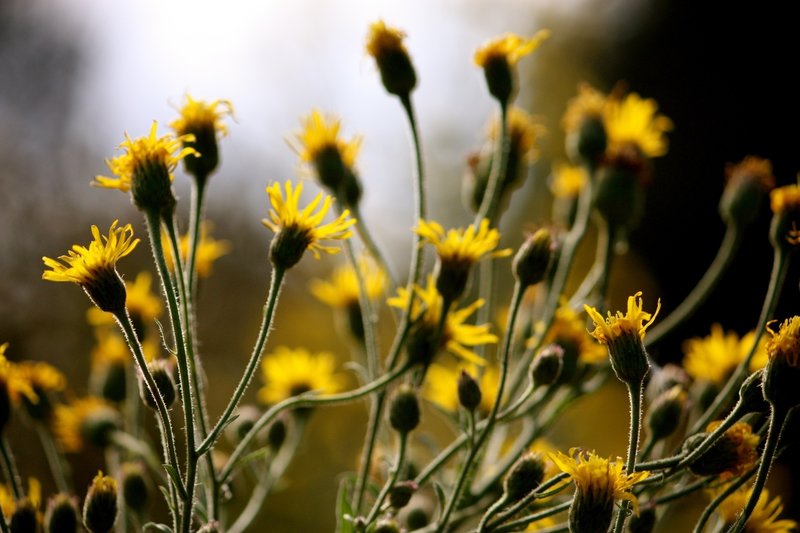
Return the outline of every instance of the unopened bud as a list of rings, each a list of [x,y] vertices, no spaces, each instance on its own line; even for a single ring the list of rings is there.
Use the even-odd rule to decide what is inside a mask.
[[[763,413],[769,411],[769,406],[764,397],[762,387],[763,370],[759,370],[749,375],[742,384],[739,390],[739,400],[743,408],[743,412],[747,413],[756,412]]]
[[[756,156],[747,156],[740,163],[727,165],[725,170],[726,176],[726,182],[719,206],[720,215],[727,224],[735,224],[739,227],[749,224],[756,216],[764,197],[775,185],[775,179],[772,173],[772,166],[770,161]]]
[[[681,421],[686,401],[686,393],[680,386],[676,385],[671,389],[661,394],[652,404],[648,413],[647,422],[650,433],[650,438],[655,441],[661,440],[671,435],[677,428]]]
[[[168,409],[175,401],[176,397],[176,387],[172,375],[172,368],[170,363],[165,360],[154,360],[148,364],[148,368],[152,376],[156,386],[157,392],[161,397]],[[140,395],[143,401],[153,410],[157,410],[158,406],[157,402],[144,380],[140,378]]]
[[[528,238],[522,245],[514,258],[512,265],[514,274],[518,282],[524,287],[534,285],[540,282],[544,279],[549,267],[553,249],[553,244],[550,232],[546,228],[541,228]]]
[[[18,533],[37,532],[39,528],[38,512],[37,508],[29,498],[25,497],[17,502],[15,508],[8,521],[9,531],[12,533]]]
[[[60,493],[49,501],[44,519],[45,529],[46,533],[77,533],[79,520],[77,505],[75,498],[67,494]]]
[[[122,402],[126,399],[127,393],[127,370],[124,361],[109,361],[92,367],[90,385],[94,395],[101,397],[111,402],[117,403]]]
[[[371,24],[366,46],[367,52],[375,58],[385,89],[391,94],[401,97],[408,97],[416,84],[416,73],[410,57],[402,41],[405,35],[401,30],[387,26],[382,20]]]
[[[120,470],[123,498],[126,506],[139,515],[144,512],[149,501],[150,495],[149,485],[143,467],[140,463],[128,462],[122,465]]]
[[[285,441],[287,434],[287,418],[279,417],[268,426],[267,433],[267,440],[268,444],[273,451],[279,450]]]
[[[412,509],[407,513],[405,521],[408,530],[412,531],[426,527],[430,520],[427,512],[423,508],[417,507]]]
[[[542,348],[532,361],[530,368],[530,378],[534,385],[539,386],[546,386],[555,383],[561,375],[564,364],[564,349],[555,344],[551,344]]]
[[[507,502],[512,503],[520,500],[529,494],[539,486],[544,478],[545,472],[545,466],[541,455],[537,453],[525,453],[512,467],[504,482],[504,491]]]
[[[480,404],[482,399],[482,394],[478,382],[468,373],[462,369],[458,380],[457,387],[458,397],[460,405],[470,412],[474,411]]]
[[[392,428],[402,434],[407,434],[416,428],[420,421],[420,408],[417,396],[413,389],[406,387],[402,387],[395,394],[391,402],[389,413],[389,417]]]
[[[117,482],[111,477],[106,476],[99,472],[92,482],[85,499],[83,511],[83,519],[85,527],[92,533],[107,533],[112,530],[117,519],[118,509]]]
[[[225,429],[226,435],[231,442],[238,444],[253,427],[262,414],[261,410],[255,406],[251,405],[245,405],[239,407],[236,412],[236,417]]]
[[[401,530],[396,520],[389,518],[391,519],[383,519],[378,522],[374,529],[374,533],[401,533]]]
[[[413,481],[403,481],[395,484],[389,492],[389,501],[391,506],[395,509],[400,509],[406,506],[409,502],[411,498],[418,489],[418,485]]]

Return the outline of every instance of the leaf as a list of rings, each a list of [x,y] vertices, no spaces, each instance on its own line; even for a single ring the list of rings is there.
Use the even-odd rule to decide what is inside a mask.
[[[446,500],[446,496],[444,490],[441,485],[437,482],[433,482],[433,486],[435,490],[437,496],[437,500],[439,505],[439,509],[441,510],[445,508]]]
[[[171,480],[179,493],[183,500],[186,496],[186,492],[179,475],[176,469],[171,465],[167,464],[163,464],[163,467],[171,479]]]
[[[355,480],[355,474],[349,474],[342,478],[337,492],[336,515],[336,533],[355,533],[355,529],[353,523],[353,512],[349,501]]]
[[[148,522],[142,526],[142,530],[145,531],[152,529],[165,533],[172,533],[172,528],[164,524],[152,522]]]
[[[172,505],[171,496],[167,488],[163,486],[159,485],[158,487],[164,497],[165,500],[170,511],[174,514],[175,510]]]

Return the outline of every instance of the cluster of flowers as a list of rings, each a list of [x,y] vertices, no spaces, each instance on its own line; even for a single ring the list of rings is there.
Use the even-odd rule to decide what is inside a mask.
[[[774,275],[758,326],[742,338],[714,324],[709,337],[686,341],[684,367],[653,367],[646,349],[695,312],[732,256],[733,245],[723,246],[705,279],[670,316],[655,324],[659,310],[645,311],[640,291],[628,298],[626,312],[605,313],[608,281],[617,240],[637,225],[653,158],[665,155],[671,121],[638,94],[603,93],[583,84],[562,119],[572,165],[556,165],[553,172],[554,223],[529,235],[517,251],[500,247],[499,223],[505,202],[534,161],[542,126],[512,103],[517,91],[516,64],[548,39],[546,30],[529,39],[508,34],[481,47],[474,56],[499,107],[500,118],[492,122],[486,147],[470,158],[464,197],[475,221],[465,228],[447,229],[427,215],[424,172],[411,96],[418,80],[401,32],[379,21],[371,26],[366,51],[375,59],[385,90],[398,98],[409,120],[416,156],[414,237],[407,285],[401,286],[360,214],[362,186],[356,166],[361,138],[343,139],[340,121],[315,110],[304,121],[293,148],[324,190],[302,205],[303,182],[268,184],[271,280],[261,327],[251,355],[223,413],[213,423],[204,403],[209,390],[197,345],[197,278],[211,275],[213,262],[230,251],[229,243],[213,239],[203,217],[206,186],[219,164],[219,138],[229,132],[222,119],[234,113],[230,102],[187,99],[170,134],[159,136],[156,122],[147,137],[124,139],[123,154],[107,161],[112,177],[98,176],[92,184],[126,192],[144,216],[164,301],[151,292],[152,277],[146,272],[125,284],[116,264],[139,246],[131,225],[115,221],[105,235],[94,225],[89,246],[76,245],[59,259],[44,258],[46,280],[79,284],[96,307],[87,314],[98,339],[92,358],[91,397],[65,395],[65,378],[48,364],[5,360],[6,345],[0,346],[0,434],[15,409],[23,412],[39,431],[58,491],[41,518],[41,484],[33,479],[25,493],[7,440],[0,439],[7,488],[0,489],[2,531],[36,531],[43,519],[47,531],[76,531],[81,519],[64,455],[91,446],[115,451],[107,465],[114,477],[98,474],[84,499],[82,522],[92,532],[110,531],[117,522],[167,531],[243,531],[253,522],[277,479],[284,473],[312,409],[369,398],[370,417],[358,472],[342,482],[336,517],[339,532],[451,531],[462,529],[500,532],[542,527],[577,532],[650,531],[675,501],[705,489],[713,498],[695,528],[700,532],[713,514],[734,532],[791,531],[798,524],[780,517],[782,504],[763,489],[789,413],[800,403],[796,385],[800,355],[800,316],[788,318],[775,330],[771,314],[782,290],[788,259],[800,242],[800,189],[796,184],[775,189],[770,162],[752,156],[730,167],[720,210],[735,242],[769,191],[773,217],[770,238],[776,251]],[[310,251],[317,258],[343,250],[349,261],[327,280],[313,280],[310,292],[337,312],[359,356],[361,386],[347,391],[333,355],[284,346],[265,353],[282,285],[289,271]],[[613,374],[628,388],[631,418],[627,458],[611,459],[580,448],[564,454],[542,439],[562,411],[578,398],[594,392]],[[413,449],[421,415],[420,396],[440,408],[457,436],[420,467],[424,452]],[[596,262],[573,295],[565,295],[566,279],[593,214],[599,235]],[[494,260],[512,256],[513,295],[497,336],[488,318],[497,300],[493,287]],[[246,466],[262,473],[237,519],[226,522],[227,483]],[[194,184],[188,235],[178,234],[172,174],[182,161]],[[145,524],[151,481],[160,485],[172,523]],[[380,357],[377,321],[384,301],[397,329],[386,357]],[[260,366],[264,383],[257,396],[266,409],[239,408],[242,398]],[[211,458],[224,431],[235,447],[221,464]],[[160,446],[155,450],[143,426],[149,411],[156,414]],[[436,252],[436,265],[428,275],[423,270],[426,244]],[[390,450],[388,471],[376,467],[377,449]],[[166,307],[171,327],[162,332],[155,325]],[[648,435],[640,447],[643,411]],[[364,247],[359,257],[354,250],[356,234]],[[180,424],[174,422],[176,402],[180,404]]]

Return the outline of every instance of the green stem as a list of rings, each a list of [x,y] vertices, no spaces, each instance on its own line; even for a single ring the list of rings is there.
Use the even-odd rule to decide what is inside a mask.
[[[631,419],[630,417],[630,426],[629,441],[626,468],[626,474],[630,475],[635,471],[640,433],[641,413],[641,402],[643,390],[643,379],[636,383],[625,383],[628,387]],[[630,509],[630,501],[624,500],[617,515],[614,532],[619,533],[623,531],[624,525]]]
[[[654,499],[655,505],[660,505],[672,502],[696,491],[704,488],[717,478],[715,476],[710,476],[701,479],[685,487]]]
[[[703,529],[713,513],[723,501],[735,492],[755,474],[757,467],[753,468],[726,486],[726,488],[715,497],[704,510],[698,520],[693,530],[693,533],[702,533]]]
[[[579,307],[583,302],[592,305],[602,305],[603,300],[606,295],[611,265],[614,255],[614,249],[616,238],[616,230],[605,221],[601,220],[598,224],[598,232],[594,263],[578,289],[570,299],[570,305],[574,308]]]
[[[202,455],[210,450],[222,431],[226,427],[246,390],[261,359],[264,347],[270,332],[286,269],[277,266],[273,266],[268,296],[264,309],[262,322],[257,339],[244,373],[231,398],[226,408],[213,428],[197,449],[197,453]]]
[[[72,485],[68,469],[61,453],[58,449],[53,439],[52,435],[45,424],[37,423],[36,428],[38,434],[54,480],[57,490],[62,493],[72,493]]]
[[[712,433],[711,433],[695,448],[678,463],[674,470],[677,471],[691,464],[709,449],[710,449],[717,440],[745,414],[745,404],[740,400],[729,414]]]
[[[144,460],[153,473],[162,481],[166,481],[160,461],[149,445],[140,439],[128,433],[121,431],[116,431],[111,434],[110,439],[116,446],[127,451]]]
[[[226,483],[241,456],[258,433],[283,411],[294,408],[304,408],[328,405],[344,404],[361,398],[384,387],[404,374],[411,366],[405,365],[371,382],[351,391],[319,397],[314,396],[313,392],[288,398],[274,405],[269,409],[258,419],[236,447],[229,458],[219,477],[220,483]]]
[[[658,441],[650,436],[646,441],[639,455],[640,462],[646,460],[652,452],[655,447]]]
[[[382,271],[386,273],[389,283],[389,294],[396,294],[398,285],[397,279],[393,273],[386,259],[369,230],[367,225],[364,220],[359,208],[356,206],[351,208],[352,215],[356,220],[355,228],[365,248],[375,261]]]
[[[700,431],[728,404],[739,387],[747,372],[758,347],[760,339],[768,322],[772,316],[785,280],[788,263],[788,256],[779,245],[774,251],[773,267],[767,292],[756,328],[752,346],[747,356],[741,361],[721,392],[716,397],[713,403],[693,425],[687,434],[691,435]]]
[[[741,240],[741,232],[736,224],[731,223],[727,227],[725,235],[715,258],[704,275],[692,291],[676,309],[652,327],[648,332],[644,342],[646,346],[654,345],[662,338],[668,334],[681,324],[699,308],[712,292],[732,261]]]
[[[526,287],[517,281],[514,288],[510,306],[510,312],[503,342],[502,353],[500,361],[500,373],[497,392],[493,406],[486,420],[486,424],[476,440],[469,448],[464,462],[447,504],[437,524],[437,531],[444,531],[449,519],[459,500],[473,462],[476,458],[477,454],[492,431],[496,422],[501,402],[503,398],[508,371],[509,361],[516,322],[520,306]]]
[[[773,404],[770,416],[769,427],[756,478],[746,505],[733,526],[728,533],[738,533],[742,532],[749,518],[756,506],[769,474],[773,462],[775,458],[778,445],[788,413],[785,411],[776,409]]]
[[[542,511],[505,524],[496,528],[491,530],[494,533],[502,533],[516,531],[520,531],[520,528],[524,527],[539,520],[558,514],[569,509],[572,503],[572,498],[568,501],[563,503]]]
[[[484,533],[488,524],[489,520],[507,503],[507,497],[504,493],[497,501],[495,501],[483,515],[480,521],[477,529],[477,533]]]
[[[556,475],[544,482],[534,491],[527,495],[510,507],[501,513],[495,521],[488,526],[490,531],[521,511],[527,507],[537,499],[549,497],[567,487],[570,484],[564,484],[559,487],[558,484],[562,481],[569,478],[569,474],[563,472]],[[556,487],[554,490],[548,490],[552,487]]]
[[[206,181],[205,177],[199,176],[194,181],[195,186],[192,189],[190,215],[189,238],[189,244],[186,263],[187,267],[187,285],[193,301],[196,289],[196,263],[197,251],[200,241],[202,218],[206,187]],[[181,255],[175,255],[177,259]]]
[[[371,524],[377,517],[386,498],[391,490],[397,482],[404,462],[407,448],[408,434],[401,432],[398,450],[394,466],[390,473],[390,475],[379,494],[366,520],[366,524]]]
[[[0,457],[3,469],[7,482],[11,488],[15,501],[22,499],[25,495],[21,484],[21,480],[16,465],[16,461],[5,436],[0,436]]]
[[[474,220],[474,224],[476,228],[484,218],[488,218],[493,224],[502,191],[502,183],[504,180],[510,148],[510,144],[508,132],[508,103],[500,101],[500,133],[492,162],[489,176],[486,187],[480,206]]]

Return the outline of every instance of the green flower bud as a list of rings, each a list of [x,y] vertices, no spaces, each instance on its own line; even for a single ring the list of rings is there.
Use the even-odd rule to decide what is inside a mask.
[[[544,479],[545,471],[545,466],[541,455],[537,453],[525,453],[515,464],[511,469],[504,482],[504,491],[507,502],[512,503],[520,500],[529,494],[539,486]]]
[[[285,441],[287,434],[287,423],[288,419],[283,417],[279,417],[270,424],[267,429],[267,441],[270,447],[274,451],[278,451]]]
[[[122,493],[125,505],[136,513],[141,514],[145,511],[150,498],[150,487],[143,467],[140,463],[130,462],[126,462],[121,467],[120,471],[122,487]]]
[[[686,403],[686,393],[681,387],[676,385],[671,389],[661,394],[652,404],[648,412],[647,421],[651,439],[655,441],[661,440],[671,435],[677,428],[681,421]]]
[[[541,228],[532,235],[528,237],[519,250],[513,260],[512,267],[515,276],[518,282],[524,287],[535,285],[542,281],[545,277],[549,267],[553,249],[553,244],[551,235],[548,229]]]
[[[405,521],[406,526],[409,531],[412,531],[426,527],[430,520],[428,513],[423,509],[419,507],[415,507],[406,514]]]
[[[739,164],[728,164],[725,169],[726,177],[726,184],[720,201],[719,212],[726,224],[733,224],[742,227],[753,221],[757,215],[765,194],[775,186],[775,179],[772,173],[771,161],[754,156],[747,156]]]
[[[537,386],[546,386],[556,383],[560,378],[564,364],[564,349],[557,345],[552,344],[542,348],[535,357],[531,363],[529,372],[532,383]]]
[[[472,412],[480,405],[482,398],[482,394],[478,382],[468,373],[462,369],[457,384],[457,391],[460,405],[468,411]]]
[[[167,408],[171,407],[176,399],[176,387],[172,375],[172,364],[166,360],[160,359],[148,363],[148,368],[151,373],[157,389]],[[147,406],[154,410],[159,409],[156,400],[143,379],[139,379],[140,395]]]
[[[391,402],[389,410],[389,420],[392,428],[402,434],[407,434],[416,428],[420,421],[420,407],[416,392],[412,389],[404,386],[399,389],[395,394]]]
[[[398,510],[406,506],[409,502],[411,498],[418,489],[418,485],[413,481],[406,481],[397,483],[393,486],[389,493],[389,501],[392,508]]]
[[[127,379],[126,375],[127,371],[124,361],[110,361],[94,366],[93,366],[90,379],[90,387],[94,395],[101,397],[111,402],[117,403],[122,402],[126,399],[127,393]]]
[[[104,476],[100,471],[93,481],[89,489],[84,503],[83,514],[84,526],[92,533],[106,533],[111,532],[117,519],[118,509],[117,483],[111,476]]]
[[[50,499],[45,516],[45,531],[48,533],[76,533],[78,529],[79,518],[78,514],[77,503],[74,497],[67,494],[61,493]]]
[[[34,533],[40,531],[37,507],[32,503],[30,499],[26,497],[18,501],[14,510],[8,522],[9,529],[11,533]]]
[[[416,85],[416,73],[409,55],[403,43],[404,33],[394,28],[387,26],[382,20],[371,24],[366,46],[367,52],[375,59],[381,75],[382,82],[387,92],[402,98],[407,98]]]

